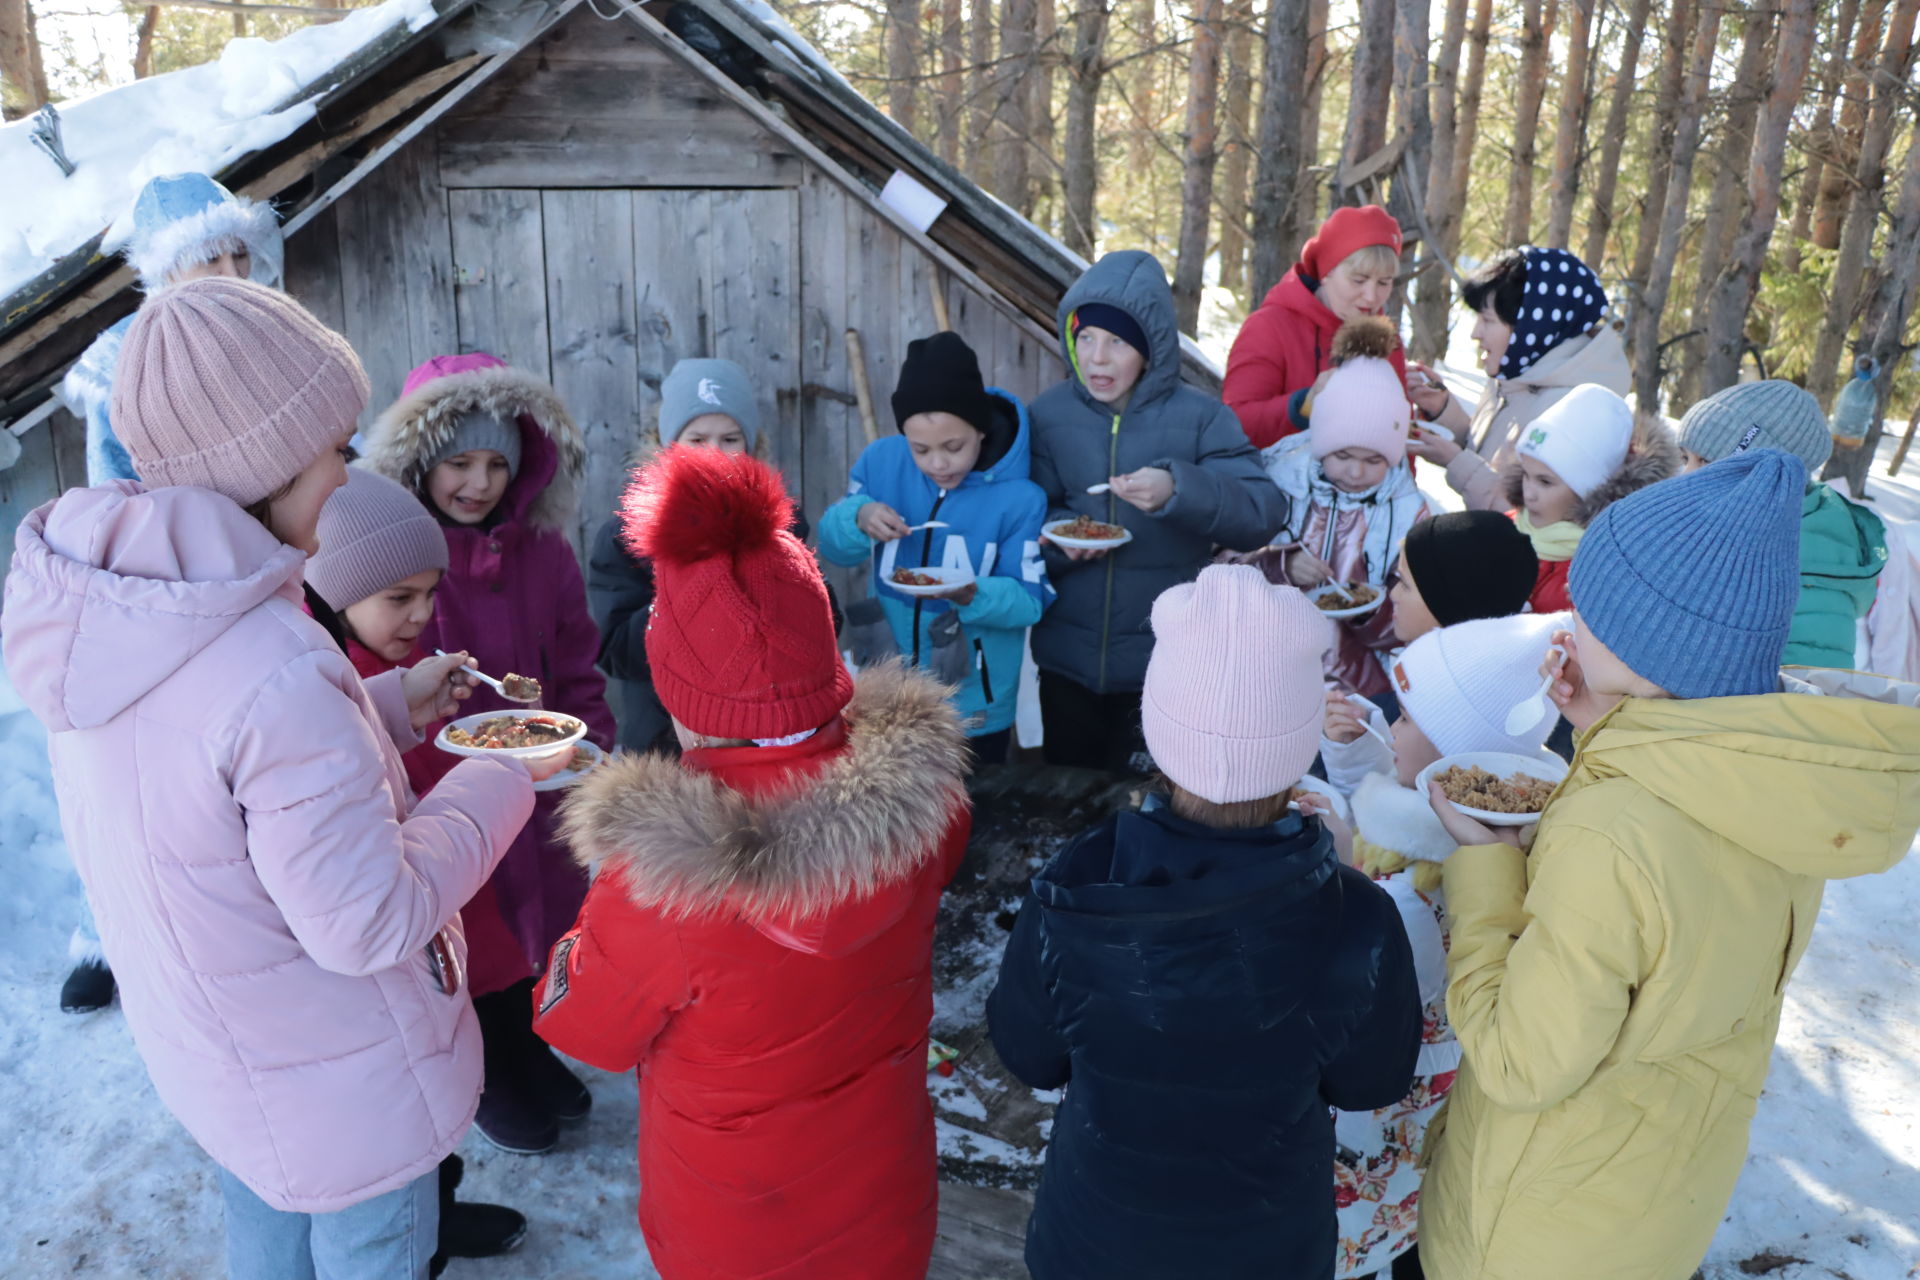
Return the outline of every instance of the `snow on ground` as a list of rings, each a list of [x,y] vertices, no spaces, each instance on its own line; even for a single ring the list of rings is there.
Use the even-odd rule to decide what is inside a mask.
[[[0,126],[0,173],[29,180],[36,197],[0,203],[0,297],[6,296],[110,226],[106,249],[118,248],[130,230],[132,199],[149,178],[188,170],[216,174],[241,157],[280,141],[313,116],[312,100],[292,102],[303,89],[324,92],[327,73],[380,36],[402,23],[417,31],[434,20],[433,0],[390,0],[376,7],[349,11],[341,21],[308,27],[275,42],[250,37],[231,40],[217,61],[144,80],[57,105],[66,155],[78,168],[68,179],[30,142],[31,120]]]

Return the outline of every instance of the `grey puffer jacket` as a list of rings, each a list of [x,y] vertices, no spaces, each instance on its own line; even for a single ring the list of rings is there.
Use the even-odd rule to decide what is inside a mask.
[[[1029,406],[1034,439],[1032,477],[1048,494],[1050,521],[1083,514],[1128,528],[1133,541],[1098,559],[1074,562],[1049,544],[1046,565],[1058,598],[1030,634],[1036,665],[1103,693],[1139,691],[1153,643],[1149,625],[1150,606],[1161,591],[1196,576],[1218,546],[1244,551],[1265,545],[1287,520],[1288,500],[1266,475],[1234,414],[1218,399],[1180,383],[1180,346],[1171,291],[1162,264],[1143,251],[1120,251],[1103,256],[1064,296],[1057,317],[1068,368],[1078,370],[1070,319],[1077,307],[1097,303],[1120,307],[1140,325],[1152,347],[1147,364],[1122,414],[1095,400],[1077,375],[1045,392]],[[1174,477],[1174,497],[1152,515],[1110,495],[1089,496],[1088,487],[1148,465],[1168,469]]]

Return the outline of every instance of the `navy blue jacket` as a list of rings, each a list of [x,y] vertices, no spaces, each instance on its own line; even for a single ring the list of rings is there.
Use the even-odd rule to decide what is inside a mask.
[[[988,1008],[991,1037],[1006,1067],[1035,1088],[1064,1087],[1027,1236],[1026,1261],[1035,1278],[1329,1280],[1335,1274],[1334,1108],[1370,1111],[1408,1094],[1418,1053],[1422,1016],[1411,952],[1392,900],[1361,873],[1341,866],[1319,821],[1295,816],[1254,831],[1222,831],[1194,824],[1152,800],[1141,812],[1121,814],[1073,841],[1041,872],[1015,925]]]

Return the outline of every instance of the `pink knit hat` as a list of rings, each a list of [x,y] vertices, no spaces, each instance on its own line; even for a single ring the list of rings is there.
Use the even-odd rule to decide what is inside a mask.
[[[350,431],[367,402],[369,382],[351,346],[284,293],[246,281],[218,277],[192,282],[155,295],[142,306],[124,339],[110,406],[114,429],[148,488],[189,485],[212,489],[245,507],[274,494]]]
[[[1346,448],[1369,449],[1382,455],[1391,467],[1404,460],[1413,415],[1403,386],[1392,364],[1387,359],[1357,358],[1337,367],[1312,401],[1310,435],[1312,456],[1318,460]]]
[[[349,468],[347,483],[327,498],[318,522],[319,551],[307,562],[306,579],[328,605],[339,612],[419,573],[449,568],[449,549],[441,526],[414,495],[398,482],[359,466]]]
[[[1172,587],[1157,598],[1151,611],[1155,641],[1142,692],[1142,719],[1147,745],[1160,771],[1185,790],[1216,804],[1274,797],[1301,779],[1319,748],[1324,712],[1322,658],[1332,639],[1332,626],[1296,587],[1271,585],[1261,570],[1249,565],[1214,565],[1203,570],[1195,582]]]

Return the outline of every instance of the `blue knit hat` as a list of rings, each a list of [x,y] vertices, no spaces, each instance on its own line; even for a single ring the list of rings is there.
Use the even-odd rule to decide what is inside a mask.
[[[1777,449],[1760,449],[1727,457],[1696,472],[1656,483],[1608,506],[1591,522],[1574,557],[1568,585],[1575,609],[1592,634],[1635,673],[1681,699],[1773,693],[1799,593],[1799,529],[1807,469],[1793,454]]]

